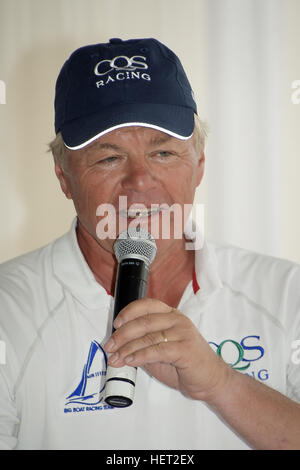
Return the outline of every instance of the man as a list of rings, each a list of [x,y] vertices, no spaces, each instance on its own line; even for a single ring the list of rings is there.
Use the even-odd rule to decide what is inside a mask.
[[[109,43],[84,47],[74,52],[64,65],[57,80],[55,108],[57,138],[51,144],[55,160],[55,170],[64,194],[74,202],[77,216],[69,233],[44,248],[4,264],[1,269],[1,338],[6,344],[7,363],[1,366],[0,431],[2,448],[33,449],[285,449],[300,448],[300,369],[291,360],[291,344],[299,337],[300,271],[297,265],[230,247],[216,247],[206,242],[194,250],[186,249],[187,240],[196,236],[186,228],[187,217],[181,214],[179,221],[169,212],[172,237],[163,237],[160,230],[156,236],[157,253],[150,269],[147,298],[132,302],[121,311],[114,323],[115,331],[111,335],[116,263],[112,245],[119,232],[133,223],[157,228],[163,221],[164,211],[176,204],[178,208],[190,207],[204,171],[204,143],[205,129],[196,116],[197,111],[190,86],[179,59],[165,46],[153,39],[129,40],[112,39]],[[109,407],[104,401],[107,362],[112,367],[133,366],[138,368],[134,403],[126,409]],[[103,209],[114,208],[117,218],[114,237],[107,237],[99,227],[106,217]],[[182,221],[182,237],[174,237],[174,231]],[[112,215],[105,220],[110,225]]]

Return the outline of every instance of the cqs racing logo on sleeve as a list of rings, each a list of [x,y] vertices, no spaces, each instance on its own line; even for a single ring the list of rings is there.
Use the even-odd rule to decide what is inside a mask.
[[[265,381],[269,379],[269,371],[264,368],[253,368],[254,364],[259,360],[262,359],[265,353],[265,349],[260,344],[260,336],[253,335],[243,337],[240,342],[230,339],[226,339],[218,344],[212,341],[208,342],[220,357],[229,365],[234,369],[242,372],[252,377],[261,381]]]

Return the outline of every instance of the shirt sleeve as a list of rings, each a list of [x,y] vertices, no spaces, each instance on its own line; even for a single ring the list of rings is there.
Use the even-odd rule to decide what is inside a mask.
[[[17,416],[17,412],[8,384],[7,379],[5,375],[5,364],[1,364],[0,367],[0,450],[10,450],[15,448],[17,444],[17,432],[19,421]]]
[[[299,323],[300,311],[299,309],[298,316],[298,323],[293,329],[294,334],[290,336],[287,346],[289,353],[287,368],[287,396],[296,402],[300,403],[300,327]]]
[[[286,347],[287,352],[286,357],[287,362],[286,391],[286,395],[293,400],[300,403],[300,268],[297,266],[291,271],[288,282],[288,288],[285,295],[283,296],[286,322],[285,323],[286,336],[287,340]]]

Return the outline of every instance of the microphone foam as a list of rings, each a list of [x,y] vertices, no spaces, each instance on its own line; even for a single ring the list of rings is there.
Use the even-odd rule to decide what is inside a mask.
[[[114,244],[114,249],[115,255],[119,263],[125,258],[139,258],[146,262],[149,266],[152,263],[155,257],[157,249],[155,241],[152,235],[139,227],[130,227],[128,230],[121,233]]]

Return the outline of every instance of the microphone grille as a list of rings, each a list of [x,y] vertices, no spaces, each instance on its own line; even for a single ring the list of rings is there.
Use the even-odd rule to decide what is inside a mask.
[[[149,265],[152,263],[155,257],[157,249],[155,241],[152,235],[139,227],[132,227],[127,230],[121,233],[114,244],[114,251],[119,264],[122,259],[127,258],[133,257],[141,258]]]

